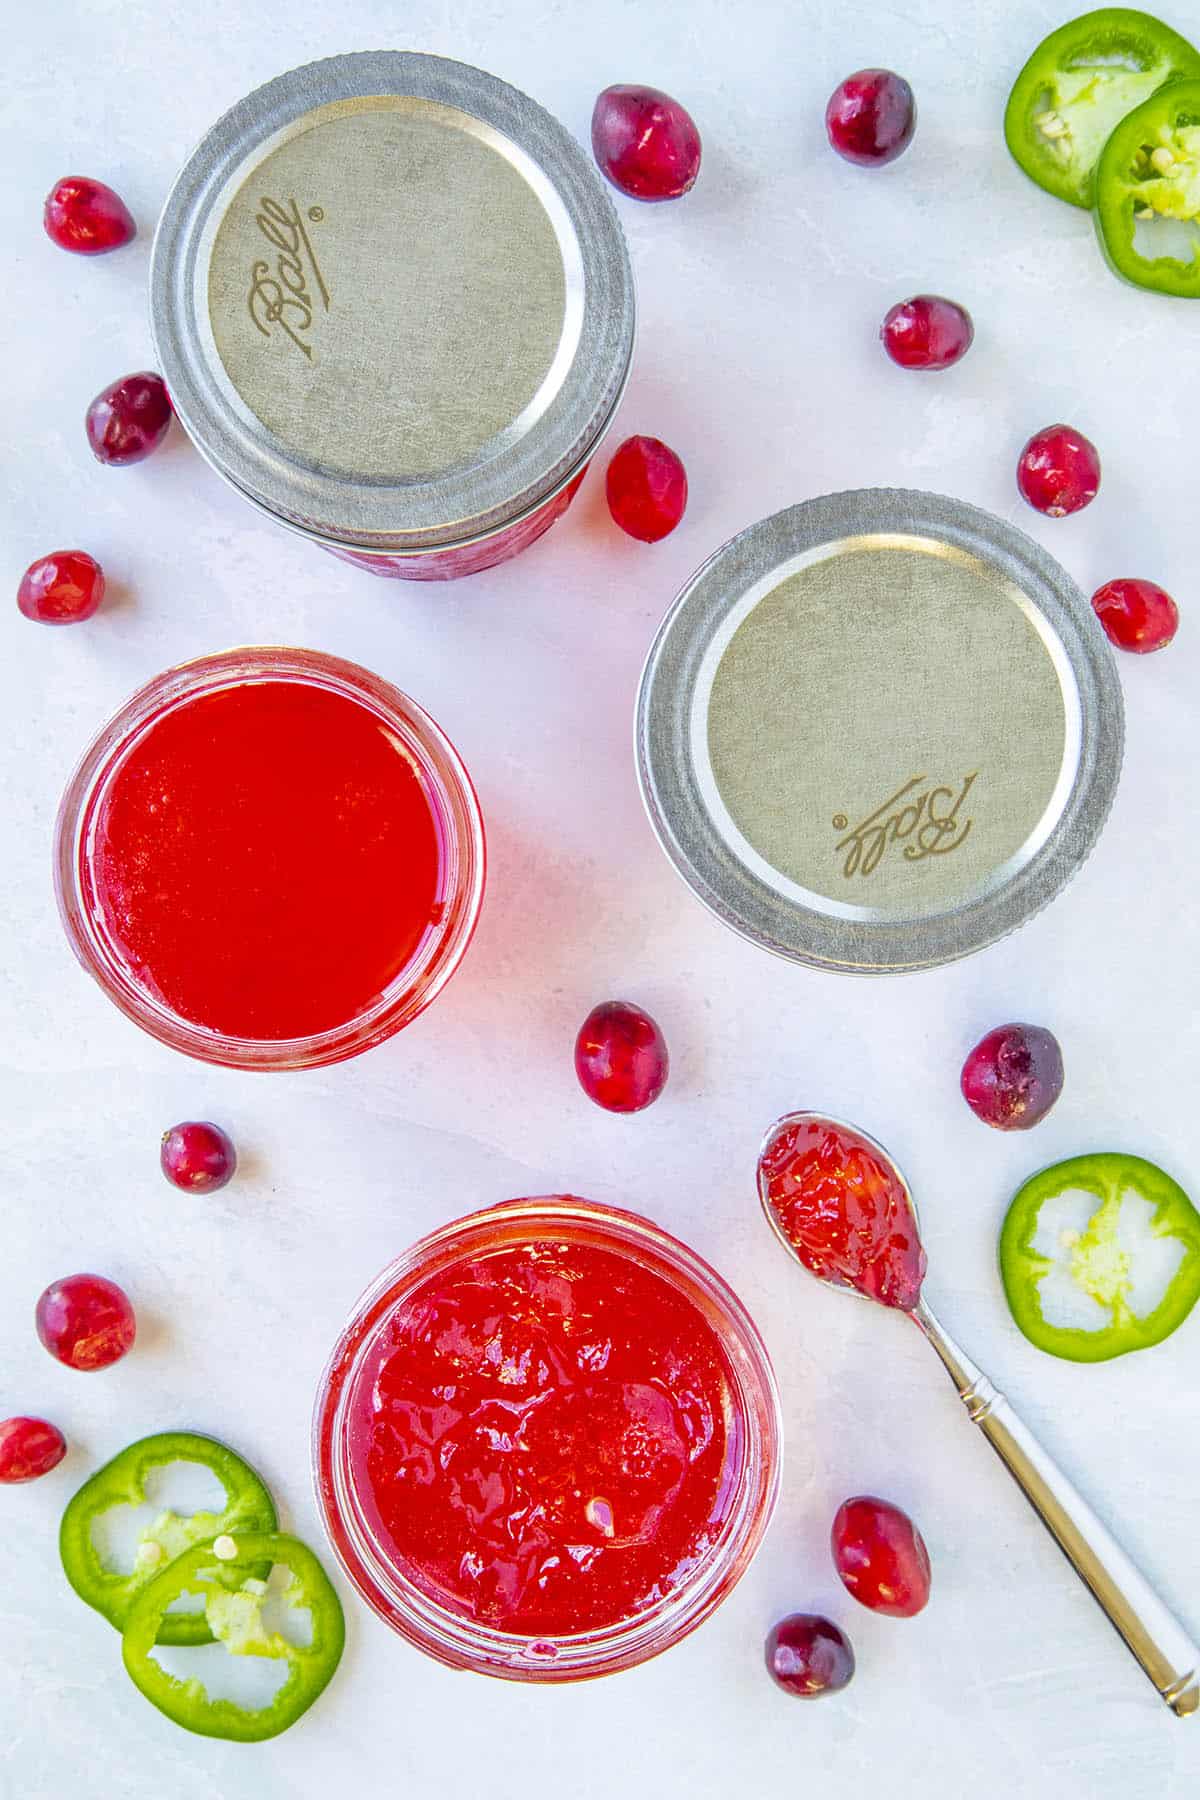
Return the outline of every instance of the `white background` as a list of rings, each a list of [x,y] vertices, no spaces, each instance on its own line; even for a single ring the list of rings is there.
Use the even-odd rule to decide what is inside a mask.
[[[1159,1349],[1091,1368],[1042,1356],[1011,1325],[994,1268],[997,1227],[1015,1185],[1050,1159],[1102,1147],[1146,1153],[1199,1190],[1196,695],[1200,675],[1200,600],[1194,584],[1198,309],[1123,288],[1103,268],[1087,216],[1040,195],[1005,155],[1001,109],[1023,56],[1069,5],[927,0],[921,5],[516,0],[385,6],[367,0],[38,2],[9,13],[0,98],[5,583],[51,547],[86,546],[108,569],[113,597],[90,625],[49,632],[0,607],[5,1002],[0,1253],[0,1411],[48,1414],[72,1441],[68,1461],[44,1482],[0,1493],[0,1791],[6,1800],[242,1800],[348,1792],[552,1800],[1028,1795],[1063,1800],[1182,1800],[1200,1784],[1200,1723],[1172,1719],[960,1411],[933,1356],[906,1323],[822,1290],[785,1260],[757,1215],[752,1165],[764,1126],[794,1106],[833,1108],[880,1135],[909,1170],[924,1210],[934,1305],[1012,1396],[1192,1628],[1200,1633],[1200,1313]],[[642,1208],[715,1260],[758,1316],[779,1369],[789,1441],[783,1500],[763,1552],[724,1610],[683,1646],[638,1672],[568,1690],[517,1687],[449,1673],[405,1646],[348,1596],[349,1648],[336,1684],[300,1728],[262,1747],[187,1737],[145,1705],[122,1674],[115,1635],[66,1590],[54,1546],[62,1505],[96,1464],[143,1432],[187,1425],[225,1436],[262,1467],[295,1529],[319,1544],[306,1451],[310,1402],[327,1350],[357,1293],[391,1255],[439,1220],[513,1194],[569,1189]],[[426,49],[476,62],[532,93],[586,141],[593,95],[617,79],[660,84],[692,107],[706,144],[698,188],[673,207],[619,201],[641,288],[640,350],[616,431],[661,434],[687,461],[693,497],[683,526],[659,547],[638,546],[610,525],[597,466],[568,519],[522,559],[458,586],[407,587],[362,575],[257,518],[191,451],[181,433],[142,467],[103,470],[85,449],[84,406],[112,378],[153,363],[143,294],[153,221],[176,168],[224,108],[283,68],[347,48]],[[1130,744],[1112,824],[1074,887],[1019,935],[958,967],[879,983],[821,976],[778,963],[721,928],[678,884],[644,822],[630,759],[630,718],[639,666],[656,623],[687,574],[732,532],[783,504],[843,487],[898,482],[954,493],[1019,523],[1057,554],[1087,591],[1116,574],[1157,577],[1181,600],[1184,629],[1161,658],[1122,661]],[[490,891],[470,959],[431,1012],[381,1050],[326,1072],[255,1077],[189,1063],[127,1024],[72,961],[53,910],[49,847],[56,798],[90,734],[133,688],[171,662],[247,640],[306,644],[365,662],[430,707],[474,771],[491,833]],[[824,1543],[838,1501],[865,1489],[910,1507],[933,1552],[934,1600],[914,1623],[871,1617],[839,1590]],[[1066,1052],[1066,1093],[1033,1137],[988,1132],[957,1096],[959,1062],[981,1031],[1013,1016],[1050,1024]],[[640,1118],[608,1117],[581,1097],[571,1067],[572,1034],[592,1003],[615,994],[640,1000],[665,1026],[675,1063],[665,1098]],[[135,1297],[142,1335],[126,1362],[89,1378],[58,1367],[35,1342],[32,1303],[47,1280],[82,1267],[107,1272]],[[868,62],[899,67],[916,88],[921,121],[910,153],[881,173],[852,169],[825,147],[822,108],[837,79]],[[760,1666],[763,1634],[780,1613],[826,1609],[853,1633],[859,1674],[844,1696],[808,1706],[776,1692]],[[1041,521],[1016,499],[1012,465],[1027,434],[1063,417],[1092,435],[1105,458],[1100,498],[1075,520]],[[922,289],[957,296],[975,314],[977,343],[959,370],[927,378],[894,370],[875,341],[887,305]],[[112,181],[140,221],[136,246],[97,262],[63,256],[41,234],[42,196],[67,171]],[[157,1172],[159,1132],[189,1115],[222,1121],[243,1155],[237,1183],[207,1201],[180,1198]]]

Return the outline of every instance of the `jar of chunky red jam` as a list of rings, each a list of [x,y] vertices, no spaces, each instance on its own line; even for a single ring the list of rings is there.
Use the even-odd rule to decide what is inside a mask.
[[[339,1340],[320,1386],[314,1418],[314,1472],[327,1530],[347,1574],[372,1609],[411,1643],[451,1666],[514,1679],[554,1682],[596,1676],[633,1666],[676,1643],[712,1612],[745,1571],[769,1522],[780,1480],[781,1426],[774,1376],[755,1325],[721,1278],[688,1248],[640,1216],[569,1196],[516,1200],[448,1224],[399,1257],[364,1295]]]
[[[90,745],[63,798],[56,829],[56,887],[66,933],[82,964],[123,1012],[162,1042],[207,1061],[246,1068],[285,1069],[335,1062],[383,1041],[413,1019],[439,992],[466,952],[481,904],[486,866],[482,820],[466,769],[437,725],[413,700],[357,665],[304,649],[246,648],[210,656],[163,673],[133,696]]]
[[[338,56],[282,75],[242,100],[208,133],[179,176],[160,219],[152,260],[152,318],[159,361],[177,413],[201,452],[236,489],[271,517],[373,573],[409,579],[445,579],[485,569],[530,545],[566,510],[615,411],[630,369],[635,291],[618,218],[590,159],[557,121],[519,91],[473,67],[424,54],[371,52]]]

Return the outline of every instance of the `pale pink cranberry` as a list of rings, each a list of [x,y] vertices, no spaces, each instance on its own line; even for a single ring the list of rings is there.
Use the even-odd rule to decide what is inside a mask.
[[[1002,1131],[1031,1129],[1050,1111],[1062,1092],[1064,1077],[1062,1053],[1056,1037],[1045,1028],[1015,1022],[991,1030],[969,1053],[961,1071],[961,1090],[968,1105],[982,1122]]]
[[[83,1272],[52,1283],[38,1299],[35,1315],[37,1333],[44,1347],[61,1362],[74,1369],[91,1372],[108,1366],[124,1356],[135,1341],[136,1323],[133,1307],[123,1290],[109,1279]]]
[[[902,368],[920,370],[942,370],[954,365],[965,355],[973,342],[974,330],[970,314],[957,303],[936,295],[918,295],[892,307],[885,316],[881,329],[881,339],[888,356]]]
[[[91,256],[108,253],[129,243],[136,235],[135,222],[120,197],[104,183],[83,176],[68,176],[57,182],[45,201],[43,218],[46,233],[58,247],[75,254]]]
[[[87,552],[63,549],[36,560],[24,573],[18,587],[17,602],[20,612],[29,620],[54,625],[69,624],[86,620],[95,614],[104,597],[105,579],[101,567]]]
[[[1179,621],[1178,607],[1170,595],[1155,583],[1141,578],[1120,578],[1103,584],[1092,596],[1092,605],[1110,641],[1119,649],[1138,654],[1147,654],[1166,647],[1175,636]]]
[[[67,1449],[66,1441],[56,1426],[44,1420],[28,1416],[18,1416],[0,1421],[0,1484],[15,1484],[35,1480],[50,1472],[62,1461]]]
[[[916,106],[909,82],[889,70],[863,69],[847,77],[833,92],[826,109],[825,120],[829,143],[840,156],[860,166],[879,166],[893,161],[903,153],[911,141],[916,127]]]
[[[855,1673],[855,1659],[849,1639],[841,1629],[823,1616],[807,1613],[795,1613],[785,1618],[774,1627],[766,1639],[765,1658],[767,1669],[778,1686],[793,1696],[811,1698],[839,1691],[847,1686]]]
[[[890,1503],[872,1496],[855,1496],[841,1505],[831,1528],[831,1547],[836,1570],[849,1593],[868,1609],[895,1617],[911,1617],[923,1610],[929,1600],[931,1582],[930,1556],[920,1533],[906,1513]]]
[[[121,466],[138,462],[150,455],[162,442],[168,431],[173,414],[165,383],[158,373],[143,371],[125,377],[106,388],[91,402],[86,417],[86,430],[89,444],[97,460],[107,465]]]
[[[593,151],[600,170],[620,191],[636,199],[653,202],[675,199],[690,191],[699,173],[702,139],[689,113],[675,99],[655,88],[631,84],[619,84],[607,88],[596,98],[591,127]]]
[[[160,1154],[161,1168],[167,1179],[178,1188],[194,1193],[210,1193],[226,1185],[231,1179],[237,1167],[236,1149],[227,1134],[211,1122],[191,1121],[175,1125],[162,1135]]]
[[[637,435],[626,440],[616,451],[607,469],[606,494],[612,518],[629,535],[648,544],[662,540],[677,527],[686,509],[688,490],[686,471],[680,457],[659,439]]]
[[[670,1070],[666,1040],[654,1019],[640,1008],[624,1001],[611,1001],[594,1007],[576,1035],[575,1070],[585,1093],[600,1107],[613,1112],[636,1112],[648,1107],[662,1092]]]
[[[1061,517],[1079,511],[1094,499],[1100,484],[1101,472],[1100,457],[1093,443],[1081,433],[1064,424],[1056,424],[1039,431],[1025,445],[1017,465],[1017,484],[1022,497],[1035,509],[1051,517]]]

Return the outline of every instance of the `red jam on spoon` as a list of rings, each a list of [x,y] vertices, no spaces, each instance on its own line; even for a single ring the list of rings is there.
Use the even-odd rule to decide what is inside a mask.
[[[909,1194],[897,1170],[869,1138],[837,1122],[812,1115],[799,1115],[781,1120],[768,1137],[759,1159],[759,1184],[764,1203],[802,1263],[817,1277],[836,1286],[848,1287],[882,1304],[911,1312],[919,1301],[926,1263]]]

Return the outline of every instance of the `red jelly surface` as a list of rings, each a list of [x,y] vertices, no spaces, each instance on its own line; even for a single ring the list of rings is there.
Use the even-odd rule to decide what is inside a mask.
[[[439,910],[440,842],[429,799],[407,751],[368,706],[317,685],[281,679],[249,682],[198,695],[165,714],[140,737],[119,766],[98,808],[92,863],[94,901],[111,939],[139,983],[184,1019],[231,1037],[268,1040],[308,1037],[361,1017],[405,967]]]
[[[403,1572],[444,1606],[502,1632],[550,1638],[591,1632],[629,1620],[669,1596],[704,1561],[735,1501],[738,1459],[730,1374],[716,1333],[691,1300],[654,1271],[612,1251],[551,1240],[507,1246],[454,1264],[418,1286],[390,1317],[359,1376],[350,1404],[351,1463],[371,1526]]]
[[[883,1304],[911,1311],[918,1302],[926,1264],[908,1194],[893,1170],[862,1135],[827,1120],[807,1118],[780,1124],[760,1156],[759,1171],[763,1196],[804,1265],[823,1280],[854,1289]]]

